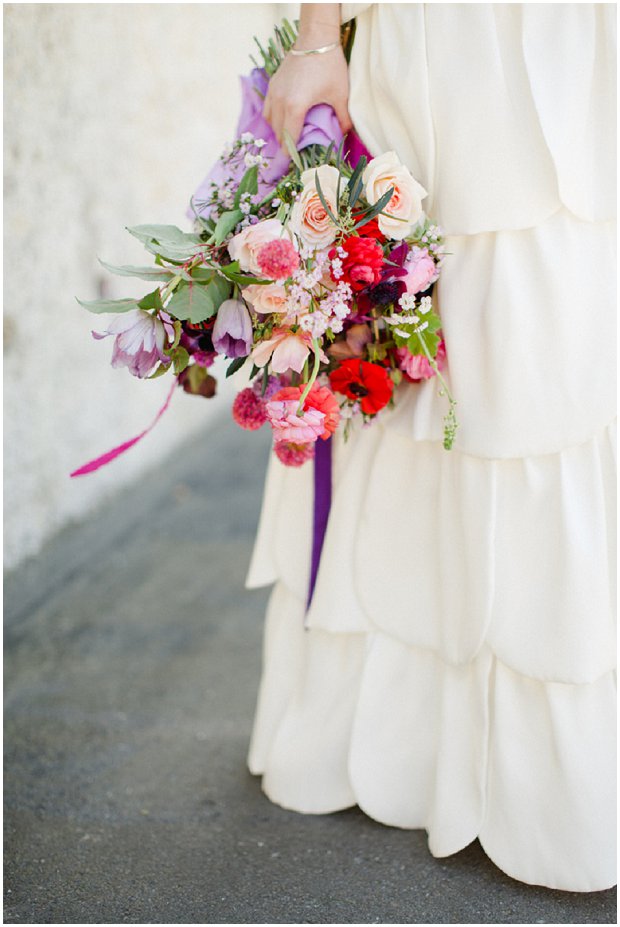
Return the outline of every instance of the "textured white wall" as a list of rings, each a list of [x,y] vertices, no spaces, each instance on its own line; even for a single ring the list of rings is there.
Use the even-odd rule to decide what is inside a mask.
[[[190,227],[184,215],[188,198],[234,131],[240,103],[238,75],[249,71],[254,35],[266,38],[283,10],[278,4],[10,4],[4,5],[5,84],[5,284],[4,377],[5,566],[12,567],[39,550],[43,542],[61,526],[98,508],[115,490],[151,469],[179,441],[212,423],[215,415],[228,414],[230,391],[212,401],[176,392],[169,410],[145,441],[99,472],[70,480],[68,473],[78,465],[141,431],[151,421],[169,388],[169,378],[147,383],[109,366],[112,340],[96,342],[89,333],[111,317],[88,314],[73,299],[137,295],[149,285],[111,276],[98,265],[97,256],[114,263],[144,263],[145,253],[123,227],[148,222],[165,222]]]

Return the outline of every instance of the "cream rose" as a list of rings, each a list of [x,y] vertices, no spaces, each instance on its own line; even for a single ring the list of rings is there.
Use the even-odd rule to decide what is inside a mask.
[[[243,288],[243,294],[244,298],[258,314],[263,314],[278,313],[283,314],[287,312],[287,294],[284,286],[276,284],[261,285],[257,284],[253,284]]]
[[[304,171],[301,176],[303,188],[292,209],[288,227],[290,231],[299,236],[304,244],[316,249],[325,248],[332,244],[337,234],[337,228],[329,216],[320,200],[316,187],[316,174],[318,173],[319,181],[323,195],[333,214],[337,216],[337,188],[339,173],[335,167],[328,165],[322,165],[318,168]]]
[[[262,276],[257,260],[257,254],[264,245],[270,241],[284,237],[291,238],[277,219],[273,218],[248,226],[230,240],[228,244],[228,251],[233,261],[238,261],[240,266],[241,270]]]
[[[363,173],[366,197],[370,204],[374,204],[393,186],[394,194],[384,210],[389,216],[379,214],[377,218],[380,231],[387,237],[397,240],[405,238],[413,229],[423,216],[421,200],[427,195],[427,191],[415,180],[408,169],[402,165],[394,151],[390,151],[370,161]]]

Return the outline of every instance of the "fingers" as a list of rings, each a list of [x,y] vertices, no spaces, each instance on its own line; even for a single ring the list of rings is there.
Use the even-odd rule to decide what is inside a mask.
[[[333,103],[335,113],[336,113],[341,129],[344,135],[353,127],[353,124],[347,106],[346,100],[338,100]]]

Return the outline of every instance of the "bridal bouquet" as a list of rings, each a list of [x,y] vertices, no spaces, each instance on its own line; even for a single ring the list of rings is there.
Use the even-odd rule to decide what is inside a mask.
[[[413,383],[436,375],[449,402],[444,431],[444,447],[451,448],[456,430],[455,403],[440,372],[446,359],[440,320],[432,303],[432,288],[439,275],[444,251],[440,229],[423,213],[422,202],[426,192],[392,150],[372,159],[356,138],[343,139],[333,111],[323,104],[310,109],[297,147],[288,139],[289,156],[283,153],[261,111],[270,76],[296,36],[287,22],[263,54],[263,65],[243,80],[244,104],[236,140],[226,149],[191,201],[192,233],[167,225],[146,225],[128,229],[155,259],[149,267],[103,265],[114,273],[136,277],[157,284],[144,298],[80,302],[92,313],[116,313],[107,329],[94,338],[114,337],[112,366],[126,366],[134,376],[152,379],[169,373],[186,392],[212,397],[217,385],[209,370],[218,354],[230,359],[227,376],[246,366],[252,383],[237,394],[232,415],[239,425],[252,431],[266,424],[272,428],[275,454],[287,465],[298,466],[314,456],[316,441],[329,438],[342,422],[345,439],[355,416],[369,422],[394,402],[394,387],[404,379]]]

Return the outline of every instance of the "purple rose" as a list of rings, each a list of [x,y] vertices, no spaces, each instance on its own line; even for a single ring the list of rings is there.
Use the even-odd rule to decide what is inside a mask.
[[[253,339],[252,324],[249,312],[242,300],[228,299],[223,302],[219,308],[213,330],[212,335],[213,346],[219,354],[223,354],[230,358],[244,357],[248,355],[252,347]]]

